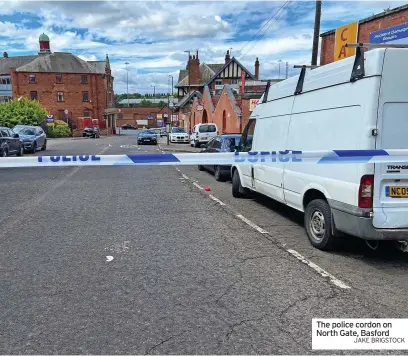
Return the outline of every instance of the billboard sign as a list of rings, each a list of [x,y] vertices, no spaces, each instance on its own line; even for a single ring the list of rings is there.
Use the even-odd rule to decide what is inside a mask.
[[[136,120],[138,126],[139,125],[148,125],[148,120]]]
[[[391,27],[373,32],[370,33],[370,43],[377,44],[408,44],[408,22],[400,25]]]
[[[157,120],[157,127],[163,127],[163,121],[161,120]]]
[[[355,55],[356,48],[350,48],[345,46],[346,44],[357,43],[358,37],[358,28],[359,26],[358,21],[350,24],[337,28],[335,32],[335,40],[334,61],[341,60]]]
[[[52,115],[47,115],[46,122],[47,123],[54,123],[54,116]]]

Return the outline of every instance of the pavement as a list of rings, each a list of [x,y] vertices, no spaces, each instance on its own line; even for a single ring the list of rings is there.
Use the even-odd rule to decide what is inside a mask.
[[[344,240],[343,248],[331,253],[317,251],[308,243],[299,214],[266,198],[232,199],[230,182],[216,182],[210,173],[198,171],[196,167],[148,166],[117,166],[113,167],[21,168],[0,170],[0,190],[2,201],[0,240],[0,316],[0,354],[317,354],[368,354],[363,351],[312,351],[311,338],[312,318],[406,318],[408,287],[408,255],[388,246],[372,253],[359,239]],[[47,150],[34,155],[161,153],[160,145],[138,146],[134,135],[123,135],[96,139],[50,141]],[[369,351],[370,354],[404,354],[404,351]]]

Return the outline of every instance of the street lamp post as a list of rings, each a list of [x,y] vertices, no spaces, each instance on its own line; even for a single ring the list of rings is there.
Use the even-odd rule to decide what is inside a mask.
[[[129,103],[129,94],[128,79],[128,69],[127,67],[129,63],[127,62],[124,64],[126,65],[127,77],[127,97],[128,107],[130,106]]]
[[[188,91],[187,95],[191,94],[190,93],[190,69],[188,66]],[[188,50],[183,52],[188,53],[188,62],[190,59],[190,50]],[[191,116],[190,114],[189,123],[189,129],[191,129]]]
[[[278,60],[279,66],[279,79],[280,79],[281,65],[282,60]]]
[[[153,85],[150,86],[154,88],[153,98],[153,102],[155,98],[155,86]]]

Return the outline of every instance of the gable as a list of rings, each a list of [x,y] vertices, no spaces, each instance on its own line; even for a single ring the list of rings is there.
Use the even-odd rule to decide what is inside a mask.
[[[245,75],[246,79],[251,79],[255,80],[255,78],[239,61],[234,58],[232,58],[230,62],[224,65],[207,83],[207,85],[211,84],[214,80],[218,79],[229,78],[234,78],[238,79],[241,78],[241,73],[245,71]]]

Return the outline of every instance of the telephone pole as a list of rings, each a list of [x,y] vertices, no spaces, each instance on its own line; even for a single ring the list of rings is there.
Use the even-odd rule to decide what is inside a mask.
[[[313,41],[312,56],[311,65],[317,65],[318,48],[319,44],[320,25],[321,15],[321,9],[322,1],[320,0],[316,0],[315,18],[314,31]]]
[[[286,80],[288,77],[288,69],[289,67],[288,62],[286,62]]]

